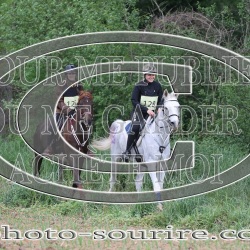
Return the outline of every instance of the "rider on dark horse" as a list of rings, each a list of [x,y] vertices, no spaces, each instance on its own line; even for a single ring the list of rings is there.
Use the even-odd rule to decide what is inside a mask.
[[[75,107],[73,107],[77,104],[78,98],[83,92],[84,92],[82,84],[78,83],[77,80],[77,72],[76,67],[72,64],[70,64],[65,67],[66,72],[65,73],[65,79],[62,84],[57,86],[56,93],[57,98],[61,97],[60,98],[59,101],[57,105],[56,114],[56,120],[58,127],[59,131],[61,130],[67,116],[70,117],[74,116],[75,111]],[[56,139],[54,138],[53,138],[49,146],[45,149],[44,154],[52,155],[53,151],[54,146],[55,148],[55,143]],[[69,87],[65,92],[63,91],[68,87]]]

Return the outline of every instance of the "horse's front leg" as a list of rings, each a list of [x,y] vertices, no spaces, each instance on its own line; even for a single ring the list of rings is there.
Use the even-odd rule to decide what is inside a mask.
[[[79,172],[80,174],[79,168],[75,168],[74,166],[73,173],[73,182],[72,187],[77,188],[83,188],[82,184],[80,180],[80,176]]]
[[[38,176],[40,175],[40,171],[43,158],[44,157],[42,157],[38,154],[35,153],[35,158],[33,160],[33,174],[34,176]]]
[[[116,164],[117,159],[114,154],[111,153],[112,156],[111,157],[112,164],[111,165],[111,170],[109,182],[110,188],[109,187],[109,192],[115,191],[114,190],[114,186],[117,180]]]
[[[66,169],[63,165],[63,164],[67,164],[67,160],[66,159],[67,155],[63,154],[61,154],[57,155],[58,159],[57,157],[58,169],[58,179],[59,183],[63,183],[64,179],[64,172]]]
[[[163,210],[162,201],[161,203],[162,198],[161,200],[161,195],[160,191],[162,190],[163,186],[163,182],[160,177],[159,179],[158,176],[159,176],[158,173],[154,172],[150,172],[152,173],[149,173],[152,181],[154,190],[156,197],[156,199],[158,202],[157,208],[161,211]]]
[[[81,178],[80,180],[80,176],[81,172],[80,167],[83,163],[82,161],[79,165],[73,167],[73,184],[72,186],[76,188],[81,188],[81,189],[83,188]]]
[[[144,173],[137,173],[135,181],[136,190],[137,192],[141,192],[143,183]]]
[[[81,156],[79,159],[78,155],[72,154],[69,155],[71,156],[67,159],[69,164],[69,165],[73,167],[73,182],[72,187],[77,188],[83,188],[82,185],[82,183],[80,179],[80,166],[82,166],[84,159],[83,160]]]
[[[112,173],[111,172],[109,181],[110,187],[109,192],[112,192],[117,179],[116,177],[117,177],[116,173]]]
[[[163,171],[158,172],[156,173],[156,177],[158,181],[160,186],[160,190],[163,190],[163,186],[165,177],[165,172]]]

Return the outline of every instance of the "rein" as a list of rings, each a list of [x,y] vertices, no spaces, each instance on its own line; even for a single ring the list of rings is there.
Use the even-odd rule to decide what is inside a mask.
[[[87,131],[84,130],[83,126],[81,121],[85,119],[82,119],[78,122],[81,130],[82,134],[83,143],[81,143],[77,135],[72,122],[73,119],[76,123],[76,119],[74,117],[77,114],[75,113],[73,117],[69,118],[67,119],[70,119],[70,126],[72,134],[78,146],[79,146],[79,150],[84,147],[88,140],[89,140],[91,132],[91,127],[93,126],[88,126],[84,121],[84,123],[87,129]],[[78,100],[78,104],[83,98],[87,98],[87,102],[89,102],[88,99],[92,100],[93,98],[92,94],[90,92],[86,91],[82,91],[79,96]],[[91,112],[84,112],[84,118],[87,113],[89,114]],[[87,134],[87,138],[85,141],[84,139],[86,133]]]
[[[85,133],[85,131],[81,123],[83,122],[79,121],[80,130],[81,130],[83,138],[83,142],[82,144],[76,134],[72,121],[73,119],[76,123],[76,119],[73,117],[69,118],[67,119],[69,119],[71,131],[74,138],[76,142],[79,147],[79,151],[82,146],[83,148],[89,139],[90,137],[91,126],[88,128],[87,133]],[[85,134],[86,134],[87,134],[87,138],[85,141],[84,138]]]
[[[164,111],[166,110],[164,109],[168,109],[164,107],[164,104],[167,102],[172,101],[179,102],[176,100],[168,100],[166,101],[165,101],[161,108],[164,115],[164,116],[168,116],[167,122],[169,127],[169,130],[170,134],[168,135],[171,135],[173,131],[173,126],[170,120],[170,116],[171,117],[175,116],[179,118],[179,115],[176,114],[166,115]],[[159,151],[161,154],[161,156],[163,152],[170,142],[170,139],[168,143],[166,146],[160,145],[159,146]],[[153,117],[151,124],[150,122],[150,126],[153,122],[154,121],[156,126],[160,128],[164,128],[164,126],[159,126],[161,125],[157,124],[156,119],[158,115],[157,113],[154,119]],[[158,143],[157,140],[156,142]]]

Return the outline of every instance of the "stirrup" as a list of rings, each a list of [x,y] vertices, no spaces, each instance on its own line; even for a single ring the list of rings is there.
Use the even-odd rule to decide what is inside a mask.
[[[124,162],[128,163],[130,158],[131,152],[127,150],[126,151],[122,153],[122,158]]]
[[[138,162],[140,162],[138,163],[143,162],[143,156],[140,154],[136,144],[134,145],[134,149],[136,153],[135,159],[137,163]]]
[[[141,163],[139,162],[143,162],[143,156],[140,154],[136,154],[135,158],[136,162]]]

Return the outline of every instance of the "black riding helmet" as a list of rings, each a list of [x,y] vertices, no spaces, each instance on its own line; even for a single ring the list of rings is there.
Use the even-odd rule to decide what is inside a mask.
[[[76,68],[74,64],[70,64],[65,67],[66,73],[65,71],[66,74],[73,71],[74,72],[76,72],[75,68]]]

